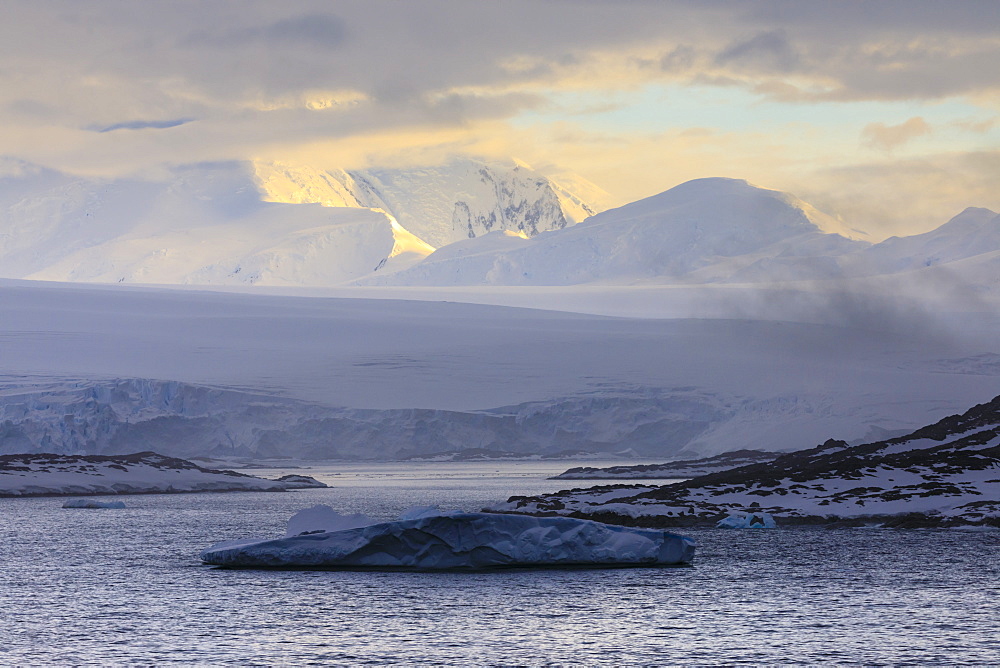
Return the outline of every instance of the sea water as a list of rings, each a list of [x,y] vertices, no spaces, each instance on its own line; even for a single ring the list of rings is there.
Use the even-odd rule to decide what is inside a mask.
[[[742,663],[1000,663],[1000,533],[988,531],[789,528],[773,530],[687,530],[699,543],[694,565],[680,568],[601,570],[522,570],[470,573],[238,571],[204,567],[196,556],[202,548],[223,539],[280,536],[291,513],[318,503],[387,520],[410,506],[431,504],[474,510],[513,494],[532,494],[590,483],[544,479],[566,467],[562,463],[482,463],[339,465],[263,473],[297,472],[317,476],[334,488],[291,492],[128,496],[125,510],[63,510],[61,498],[0,499],[0,664],[135,664],[344,665],[400,663],[436,665]]]

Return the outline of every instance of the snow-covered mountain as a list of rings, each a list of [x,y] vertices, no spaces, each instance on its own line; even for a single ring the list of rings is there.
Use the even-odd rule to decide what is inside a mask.
[[[457,158],[438,166],[400,169],[328,170],[271,162],[233,162],[178,166],[152,179],[84,179],[12,161],[0,168],[0,276],[50,280],[176,284],[300,286],[503,286],[780,284],[806,281],[831,283],[900,275],[905,286],[916,271],[926,283],[970,286],[974,292],[1000,289],[1000,216],[985,209],[969,209],[932,232],[870,244],[865,235],[788,194],[757,188],[741,180],[712,178],[688,182],[658,195],[593,215],[605,198],[595,186],[568,175],[565,187],[522,164]]]
[[[4,164],[0,181],[0,276],[43,280],[221,285],[338,285],[369,274],[399,271],[426,256],[438,245],[492,230],[514,230],[529,236],[545,230],[561,228],[593,212],[583,201],[522,165],[491,165],[471,160],[457,160],[437,168],[359,172],[321,171],[268,163],[206,163],[170,168],[167,173],[148,180],[81,178],[21,163]]]
[[[285,202],[320,203],[326,206],[368,207],[382,210],[390,214],[406,229],[436,248],[464,239],[478,237],[491,232],[512,232],[530,237],[542,232],[565,228],[596,213],[607,194],[576,176],[567,187],[541,175],[524,163],[455,158],[441,165],[393,169],[341,170],[324,170],[281,163],[255,162],[254,167],[260,189],[270,201]]]
[[[660,487],[601,487],[527,498],[514,497],[498,509],[511,512],[571,514],[630,524],[682,524],[723,517],[733,511],[767,512],[779,518],[818,521],[828,518],[880,518],[921,513],[920,524],[966,523],[1000,525],[1000,396],[958,415],[953,415],[903,436],[850,447],[846,442],[830,440],[815,448],[788,453],[768,462],[752,464]]]
[[[1000,255],[1000,216],[986,209],[969,209],[934,231],[908,237],[894,237],[872,245],[864,232],[849,227],[788,194],[758,188],[740,180],[711,178],[688,182],[663,193],[594,216],[573,227],[526,238],[516,235],[491,234],[440,248],[424,260],[394,274],[383,273],[361,279],[360,284],[412,286],[612,284],[616,285],[823,282],[849,281],[877,276],[902,276],[935,267],[940,271],[923,278],[936,283],[944,270],[950,274],[945,283],[961,282],[975,290],[997,288],[997,271]]]
[[[789,195],[752,186],[741,180],[710,178],[688,182],[663,193],[593,216],[573,227],[523,239],[491,235],[442,248],[417,265],[391,276],[370,277],[365,284],[426,285],[568,285],[599,282],[630,283],[670,279],[691,282],[702,282],[733,277],[763,262],[790,260],[815,273],[815,257],[834,259],[869,246],[861,234]]]
[[[223,284],[322,285],[341,283],[381,268],[412,263],[434,250],[401,227],[386,213],[370,210],[263,202],[249,163],[224,163],[174,168],[167,178],[156,181],[81,179],[27,165],[17,174],[0,179],[0,276],[66,281]]]
[[[887,273],[947,264],[994,251],[1000,250],[1000,215],[988,209],[970,207],[941,226],[926,233],[905,237],[891,237],[873,246],[860,254],[854,273],[860,273],[866,270],[876,273]]]

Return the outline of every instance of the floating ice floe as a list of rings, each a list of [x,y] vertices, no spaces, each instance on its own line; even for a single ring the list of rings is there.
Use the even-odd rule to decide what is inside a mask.
[[[631,528],[566,517],[539,517],[485,513],[444,512],[429,508],[411,509],[400,520],[345,528],[338,527],[358,522],[358,516],[343,517],[326,507],[314,507],[296,515],[289,523],[290,532],[311,526],[316,527],[276,540],[226,542],[209,547],[199,555],[206,564],[242,568],[374,568],[436,570],[460,570],[511,567],[587,567],[658,566],[683,564],[692,561],[695,545],[690,538],[659,530]]]
[[[727,517],[719,521],[715,527],[720,528],[743,529],[748,528],[765,528],[769,529],[777,527],[776,521],[770,514],[762,512],[734,512]]]
[[[64,508],[106,509],[122,509],[126,507],[125,503],[121,501],[110,501],[104,502],[91,499],[71,499],[64,502],[62,506]]]

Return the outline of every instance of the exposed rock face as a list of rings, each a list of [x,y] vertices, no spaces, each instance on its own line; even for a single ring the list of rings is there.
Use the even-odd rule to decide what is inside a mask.
[[[498,509],[516,512],[550,512],[645,522],[655,518],[667,523],[706,519],[749,508],[786,518],[863,517],[921,513],[938,519],[933,522],[983,523],[1000,525],[1000,396],[961,415],[954,415],[905,436],[852,447],[842,441],[829,441],[818,447],[778,456],[774,461],[740,467],[661,487],[614,486],[575,490],[533,498],[514,497]]]
[[[600,211],[599,204],[587,202],[584,198],[535,171],[529,166],[513,161],[487,161],[468,158],[456,158],[439,165],[390,169],[376,168],[361,170],[319,170],[307,167],[275,163],[254,163],[258,186],[270,201],[320,204],[336,207],[360,207],[378,209],[390,214],[404,228],[429,244],[438,248],[463,239],[474,238],[496,231],[510,231],[530,237],[542,232],[562,229]]]

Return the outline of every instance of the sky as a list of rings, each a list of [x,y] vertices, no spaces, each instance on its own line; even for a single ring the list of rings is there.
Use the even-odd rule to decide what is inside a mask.
[[[1000,207],[1000,2],[843,1],[491,0],[254,1],[6,0],[0,6],[0,157],[0,171],[21,169],[24,162],[89,176],[154,176],[167,165],[259,158],[332,169],[430,164],[458,154],[521,159],[554,178],[575,173],[605,189],[614,205],[650,196],[693,178],[725,176],[792,193],[876,237],[927,231],[969,206]]]

